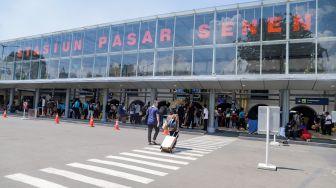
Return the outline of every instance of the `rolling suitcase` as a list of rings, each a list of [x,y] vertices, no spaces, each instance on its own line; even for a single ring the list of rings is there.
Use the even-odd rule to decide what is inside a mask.
[[[171,136],[167,135],[163,141],[160,148],[162,153],[164,151],[167,152],[172,153],[177,141],[178,133],[179,132],[175,132],[173,136]]]

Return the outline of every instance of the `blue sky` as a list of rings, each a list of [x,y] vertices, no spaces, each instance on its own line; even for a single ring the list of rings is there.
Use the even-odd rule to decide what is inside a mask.
[[[35,0],[31,1],[25,0],[0,0],[0,41],[9,39],[53,32],[87,26],[129,19],[181,11],[231,4],[238,3],[256,1],[254,0],[123,0],[119,1],[113,0]]]

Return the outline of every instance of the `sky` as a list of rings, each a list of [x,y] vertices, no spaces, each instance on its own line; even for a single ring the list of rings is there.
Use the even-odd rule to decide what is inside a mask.
[[[0,0],[0,41],[36,35],[88,26],[124,20],[175,12],[197,9],[239,3],[255,1],[256,0],[123,0],[119,1],[115,0],[31,0]]]

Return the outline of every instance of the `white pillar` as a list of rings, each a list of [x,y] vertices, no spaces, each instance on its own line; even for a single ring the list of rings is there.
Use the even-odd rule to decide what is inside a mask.
[[[34,117],[37,118],[39,109],[38,108],[39,101],[40,95],[40,89],[36,89],[35,92],[34,107],[34,113],[35,111]]]
[[[157,100],[157,89],[153,89],[152,87],[150,97],[151,106],[153,104],[154,100]]]
[[[207,128],[208,133],[215,133],[214,121],[214,117],[215,101],[215,94],[214,90],[211,89],[210,91],[209,98],[209,121],[208,130]]]
[[[101,122],[104,122],[102,123],[106,122],[106,116],[107,116],[106,112],[106,108],[108,97],[109,91],[108,89],[104,89],[103,92],[103,102],[102,106],[103,104],[102,113],[102,117]]]
[[[14,88],[11,88],[10,91],[10,95],[8,109],[10,111],[13,104],[14,96],[14,91],[15,93]]]
[[[69,116],[69,104],[70,100],[69,102],[70,98],[70,90],[72,89],[68,88],[66,90],[65,108],[65,117],[63,118],[68,118]]]
[[[282,118],[281,122],[282,126],[284,126],[288,123],[289,119],[289,115],[290,101],[290,91],[288,90],[280,90],[281,102],[282,116]]]

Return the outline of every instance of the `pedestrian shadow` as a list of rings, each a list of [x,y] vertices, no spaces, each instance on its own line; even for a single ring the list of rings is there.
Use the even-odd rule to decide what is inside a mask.
[[[175,148],[178,152],[185,151],[189,151],[194,149],[182,147],[175,147]]]
[[[277,167],[277,170],[285,170],[298,171],[303,171],[305,170],[295,168],[281,167]]]

